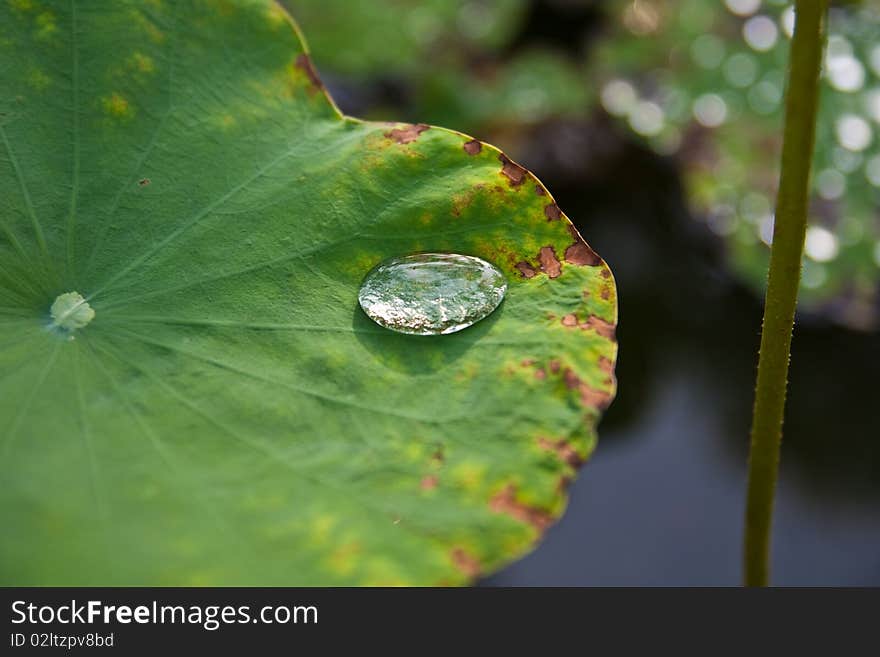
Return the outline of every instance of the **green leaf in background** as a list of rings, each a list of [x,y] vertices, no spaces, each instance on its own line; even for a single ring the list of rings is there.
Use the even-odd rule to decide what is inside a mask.
[[[429,61],[441,67],[460,63],[476,51],[500,49],[520,23],[527,8],[524,0],[287,0],[283,3],[310,35],[310,50],[320,54],[323,65],[338,74],[358,76],[381,74],[389,76],[410,73],[424,74],[424,64]]]
[[[362,122],[341,116],[329,101],[290,20],[276,3],[227,1],[63,3],[15,0],[0,7],[0,507],[4,523],[0,552],[3,585],[465,584],[526,552],[564,508],[566,484],[594,446],[596,421],[614,393],[616,295],[612,276],[533,176],[487,145],[443,128]],[[478,256],[498,265],[509,281],[507,298],[492,316],[453,336],[417,337],[386,332],[366,318],[356,303],[359,283],[376,262],[418,251],[448,251]]]
[[[618,0],[611,5],[617,31],[610,34],[592,60],[598,64],[596,74],[604,106],[661,153],[676,155],[683,163],[695,215],[724,240],[732,268],[757,290],[764,290],[772,229],[783,112],[784,76],[794,19],[792,0],[683,0],[674,4],[663,0]],[[880,318],[880,162],[880,1],[868,0],[862,3],[840,3],[830,10],[828,44],[825,56],[812,188],[812,201],[799,303],[851,326],[870,330]]]
[[[580,115],[587,107],[591,97],[584,73],[562,53],[548,47],[531,47],[511,52],[509,47],[526,17],[529,3],[524,0],[355,0],[330,2],[323,0],[283,0],[309,35],[311,49],[323,68],[336,79],[367,87],[391,79],[401,83],[419,121],[463,126],[484,138],[503,138],[514,151],[524,127],[555,117]],[[370,108],[371,118],[387,118],[400,110],[380,106]]]

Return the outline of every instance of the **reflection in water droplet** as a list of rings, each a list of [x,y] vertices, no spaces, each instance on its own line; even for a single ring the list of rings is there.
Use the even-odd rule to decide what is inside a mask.
[[[386,260],[369,272],[362,283],[358,297],[360,305],[366,314],[379,325],[397,332],[418,335],[436,335],[453,333],[466,328],[491,314],[503,300],[507,289],[507,283],[502,273],[493,265],[481,259],[471,256],[443,253],[420,253]]]

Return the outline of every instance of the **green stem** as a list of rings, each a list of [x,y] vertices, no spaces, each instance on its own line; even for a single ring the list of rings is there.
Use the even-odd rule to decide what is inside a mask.
[[[791,48],[781,169],[761,340],[751,437],[744,547],[744,583],[748,586],[763,586],[768,583],[771,523],[780,451],[791,342],[800,276],[808,208],[809,178],[814,144],[818,97],[818,84],[823,51],[828,0],[797,0],[795,31]]]

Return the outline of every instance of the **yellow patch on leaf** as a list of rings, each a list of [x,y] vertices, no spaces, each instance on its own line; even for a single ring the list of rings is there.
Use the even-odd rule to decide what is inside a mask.
[[[45,72],[37,68],[32,68],[29,73],[27,80],[27,84],[38,91],[43,91],[50,85],[51,80]]]
[[[149,74],[155,72],[155,64],[152,58],[140,52],[134,52],[128,61],[131,67],[139,72]]]
[[[133,117],[134,111],[127,99],[117,92],[113,92],[110,96],[104,97],[100,100],[105,113],[115,118],[122,119],[129,119]]]

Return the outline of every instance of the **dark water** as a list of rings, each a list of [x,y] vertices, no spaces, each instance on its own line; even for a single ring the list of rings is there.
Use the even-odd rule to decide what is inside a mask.
[[[569,510],[532,554],[485,581],[485,585],[719,585],[738,584],[748,435],[761,316],[760,298],[740,286],[726,270],[722,245],[688,215],[676,163],[637,147],[600,115],[574,122],[552,121],[529,131],[516,156],[543,180],[588,241],[610,264],[617,279],[620,304],[618,397],[601,425],[599,447],[572,487]],[[880,585],[880,335],[846,330],[818,317],[801,315],[795,330],[790,390],[774,536],[773,582],[786,585]],[[509,48],[541,44],[582,44],[602,23],[598,5],[545,1],[535,2],[532,16]],[[392,86],[335,83],[328,77],[342,109],[358,115],[377,105],[397,112],[387,118],[425,122],[432,118],[413,115],[404,84]]]

